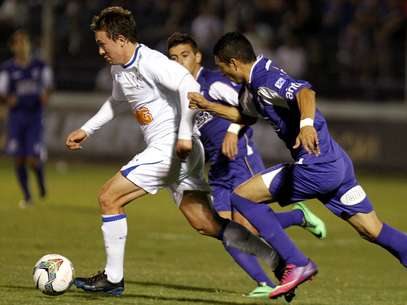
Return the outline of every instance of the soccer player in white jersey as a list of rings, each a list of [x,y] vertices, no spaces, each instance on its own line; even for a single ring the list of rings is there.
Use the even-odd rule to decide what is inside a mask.
[[[100,55],[112,66],[113,88],[111,97],[106,101],[97,113],[80,128],[70,133],[65,141],[69,150],[78,150],[88,137],[114,117],[115,113],[123,107],[130,108],[143,132],[147,148],[137,155],[108,181],[103,185],[98,198],[102,214],[102,227],[107,259],[105,270],[87,278],[75,278],[75,285],[87,291],[96,292],[100,291],[114,295],[122,295],[124,288],[124,252],[127,233],[127,218],[123,208],[126,204],[149,193],[154,195],[160,188],[167,187],[171,189],[176,203],[191,225],[202,234],[217,238],[230,245],[265,258],[273,269],[279,261],[275,251],[240,225],[220,218],[211,210],[208,195],[209,188],[203,179],[203,154],[200,142],[192,138],[194,113],[188,107],[187,92],[199,92],[199,85],[185,68],[158,52],[138,43],[136,37],[136,24],[131,12],[119,7],[108,7],[93,18],[91,28],[94,32]]]

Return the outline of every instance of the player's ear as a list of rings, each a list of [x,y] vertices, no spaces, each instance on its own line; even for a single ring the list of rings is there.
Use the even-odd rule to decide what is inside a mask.
[[[196,63],[201,64],[202,62],[202,53],[199,51],[198,51],[195,56],[196,58]]]
[[[119,44],[121,47],[125,47],[124,46],[128,40],[122,35],[118,35],[116,39],[116,40]]]
[[[232,68],[233,69],[236,71],[238,70],[240,62],[234,58],[231,58],[230,61],[230,65]]]

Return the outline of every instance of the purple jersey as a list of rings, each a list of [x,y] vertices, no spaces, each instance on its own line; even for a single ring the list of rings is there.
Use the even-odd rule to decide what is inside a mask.
[[[321,153],[319,156],[308,154],[302,146],[297,149],[292,149],[299,131],[300,119],[300,113],[296,98],[296,94],[303,88],[311,88],[311,86],[307,81],[293,79],[281,69],[274,65],[271,60],[263,57],[259,57],[253,66],[251,71],[249,83],[246,87],[252,95],[252,100],[257,112],[272,125],[280,138],[284,141],[292,156],[296,161],[308,164],[328,162],[338,159],[342,156],[342,151],[339,146],[332,138],[329,133],[326,121],[321,112],[317,109],[315,115],[314,122],[314,126],[318,134]],[[240,101],[244,109],[244,105],[251,102],[244,99],[248,94],[240,94]]]
[[[44,151],[42,141],[43,128],[42,117],[43,109],[41,100],[41,96],[45,90],[50,88],[52,83],[52,76],[49,67],[39,60],[35,59],[31,61],[28,65],[24,67],[17,65],[13,59],[4,62],[0,74],[0,95],[5,96],[16,96],[16,105],[11,107],[9,111],[7,126],[8,135],[7,138],[6,152],[13,155],[20,156],[36,156],[40,157]]]
[[[17,101],[16,105],[10,108],[10,115],[11,117],[18,114],[18,116],[24,115],[31,116],[41,116],[42,110],[42,104],[40,98],[43,92],[51,87],[51,72],[47,65],[39,59],[33,59],[28,65],[24,67],[17,65],[13,59],[12,59],[5,62],[2,66],[0,77],[0,94],[4,96],[16,96]]]

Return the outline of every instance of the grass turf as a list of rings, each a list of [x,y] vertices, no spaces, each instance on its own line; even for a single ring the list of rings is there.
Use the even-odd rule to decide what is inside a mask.
[[[88,294],[73,288],[63,295],[56,297],[45,296],[35,289],[31,274],[34,263],[43,255],[49,253],[59,253],[71,259],[79,276],[88,275],[102,268],[105,260],[96,195],[100,187],[119,167],[112,165],[97,165],[82,163],[65,164],[61,163],[49,163],[47,169],[49,195],[45,202],[36,201],[36,207],[22,210],[16,205],[21,195],[16,183],[12,167],[9,161],[0,160],[0,305],[63,304],[95,304],[182,305],[285,304],[284,300],[254,300],[245,298],[241,295],[254,288],[254,284],[227,255],[218,241],[203,237],[192,230],[172,202],[166,191],[162,191],[156,196],[147,196],[127,206],[129,229],[126,250],[126,290],[122,297],[107,297],[100,295]],[[331,214],[318,202],[310,202],[309,206],[326,221],[328,228],[328,238],[321,242],[298,227],[287,230],[303,251],[318,264],[320,271],[315,279],[299,288],[293,304],[314,305],[407,305],[407,272],[393,257],[379,247],[362,240],[348,225]],[[407,218],[405,202],[407,197],[406,178],[376,177],[363,176],[360,180],[369,194],[381,219],[402,230],[407,231]],[[34,197],[36,193],[34,183],[31,178]]]

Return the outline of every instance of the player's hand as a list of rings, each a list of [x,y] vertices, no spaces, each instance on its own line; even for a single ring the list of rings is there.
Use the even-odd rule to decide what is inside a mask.
[[[188,95],[189,102],[189,107],[190,109],[194,109],[207,110],[209,105],[210,105],[210,102],[205,99],[205,97],[200,94],[196,92],[189,92]]]
[[[192,150],[192,140],[188,140],[178,139],[176,146],[176,151],[177,155],[181,160],[185,160],[188,156]]]
[[[318,135],[315,128],[312,126],[306,126],[302,128],[301,128],[299,133],[296,139],[296,144],[292,147],[295,149],[299,148],[302,145],[306,151],[310,154],[315,154],[313,155],[318,156],[320,155],[320,151]]]
[[[234,133],[230,132],[227,132],[224,138],[222,145],[222,153],[226,156],[231,160],[234,160],[238,152],[238,135]]]
[[[86,140],[88,136],[85,131],[81,129],[77,129],[69,134],[67,137],[66,141],[66,145],[69,150],[77,150],[82,148],[81,143],[85,140]]]

